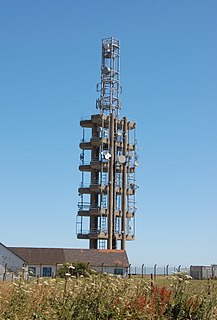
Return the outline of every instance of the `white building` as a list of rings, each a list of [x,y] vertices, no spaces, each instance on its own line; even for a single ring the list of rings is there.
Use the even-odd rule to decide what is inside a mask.
[[[21,272],[24,268],[28,268],[33,275],[41,277],[46,276],[46,277],[55,276],[60,265],[68,262],[69,263],[83,262],[88,264],[91,269],[95,269],[97,271],[106,272],[126,276],[128,272],[129,263],[126,251],[122,250],[108,250],[86,249],[56,248],[40,248],[18,247],[7,247],[0,242],[0,276],[6,273],[11,273],[9,272],[17,273]]]

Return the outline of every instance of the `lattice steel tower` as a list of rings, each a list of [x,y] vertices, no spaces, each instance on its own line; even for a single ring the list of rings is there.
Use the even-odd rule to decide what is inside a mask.
[[[81,184],[78,190],[80,197],[80,201],[78,205],[77,222],[77,237],[80,239],[89,239],[89,248],[94,249],[126,249],[126,240],[134,240],[135,236],[135,216],[136,208],[135,195],[137,187],[135,176],[135,170],[138,163],[136,148],[136,123],[133,121],[128,121],[126,117],[120,118],[119,113],[121,108],[120,95],[121,88],[120,83],[120,41],[112,37],[102,39],[101,82],[97,86],[97,90],[100,95],[96,102],[96,107],[100,112],[91,116],[91,119],[84,119],[79,122],[83,130],[82,140],[80,144],[81,149],[79,170],[81,171],[82,179]]]

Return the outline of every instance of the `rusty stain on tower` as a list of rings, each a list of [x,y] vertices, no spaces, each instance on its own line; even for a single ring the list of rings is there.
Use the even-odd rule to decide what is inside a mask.
[[[79,169],[82,175],[81,184],[78,190],[80,197],[80,202],[78,203],[77,224],[77,237],[80,239],[89,239],[89,249],[119,249],[126,250],[126,240],[134,240],[135,236],[135,218],[136,206],[135,195],[137,187],[135,176],[135,172],[138,162],[136,147],[136,122],[130,121],[125,117],[121,118],[119,115],[121,107],[120,94],[121,89],[120,82],[120,41],[112,37],[102,39],[101,81],[97,86],[97,90],[100,95],[96,102],[96,107],[99,111],[98,114],[92,115],[90,119],[82,119],[80,122],[83,132],[82,139],[80,145],[81,151]]]

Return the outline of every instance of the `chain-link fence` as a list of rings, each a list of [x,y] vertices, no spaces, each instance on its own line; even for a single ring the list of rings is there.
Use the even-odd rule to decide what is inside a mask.
[[[0,282],[3,281],[12,281],[18,279],[22,279],[20,278],[26,279],[28,275],[28,269],[26,265],[23,265],[22,269],[20,266],[13,266],[13,268],[8,268],[6,262],[5,266],[2,266],[1,270],[0,268]]]
[[[142,276],[154,274],[152,275],[163,275],[168,276],[178,272],[184,272],[189,274],[190,272],[190,268],[188,267],[184,267],[180,265],[176,266],[164,265],[166,266],[159,266],[156,264],[152,266],[148,266],[144,264],[140,265],[130,265],[128,270],[128,274],[131,275],[142,275]]]
[[[178,272],[184,272],[188,274],[190,274],[190,268],[188,267],[182,267],[181,265],[175,266],[166,265],[164,266],[157,266],[159,265],[155,264],[152,266],[143,264],[141,265],[131,265],[130,263],[128,270],[128,275],[130,276],[134,276],[136,275],[144,277],[153,275],[154,277],[159,276],[168,276]],[[28,279],[29,277],[28,272],[26,268],[23,268],[23,269],[16,272],[17,273],[6,271],[6,270],[2,273],[0,273],[0,281],[12,281],[17,279],[22,278]]]

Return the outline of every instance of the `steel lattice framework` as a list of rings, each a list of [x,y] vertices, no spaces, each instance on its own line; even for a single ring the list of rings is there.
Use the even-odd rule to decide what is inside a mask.
[[[81,184],[78,190],[80,197],[80,201],[78,205],[77,222],[77,237],[80,239],[89,239],[89,248],[94,249],[118,249],[118,243],[120,243],[120,248],[125,250],[126,246],[126,240],[134,240],[135,236],[135,222],[136,202],[135,198],[137,186],[136,182],[135,173],[138,163],[136,133],[136,122],[130,121],[125,117],[121,118],[119,117],[121,107],[120,94],[121,89],[120,82],[120,41],[112,37],[102,39],[101,81],[97,86],[99,97],[96,102],[96,107],[100,113],[92,115],[90,119],[82,119],[80,122],[83,132],[82,140],[80,144],[81,149],[79,170],[81,171],[82,178]]]

